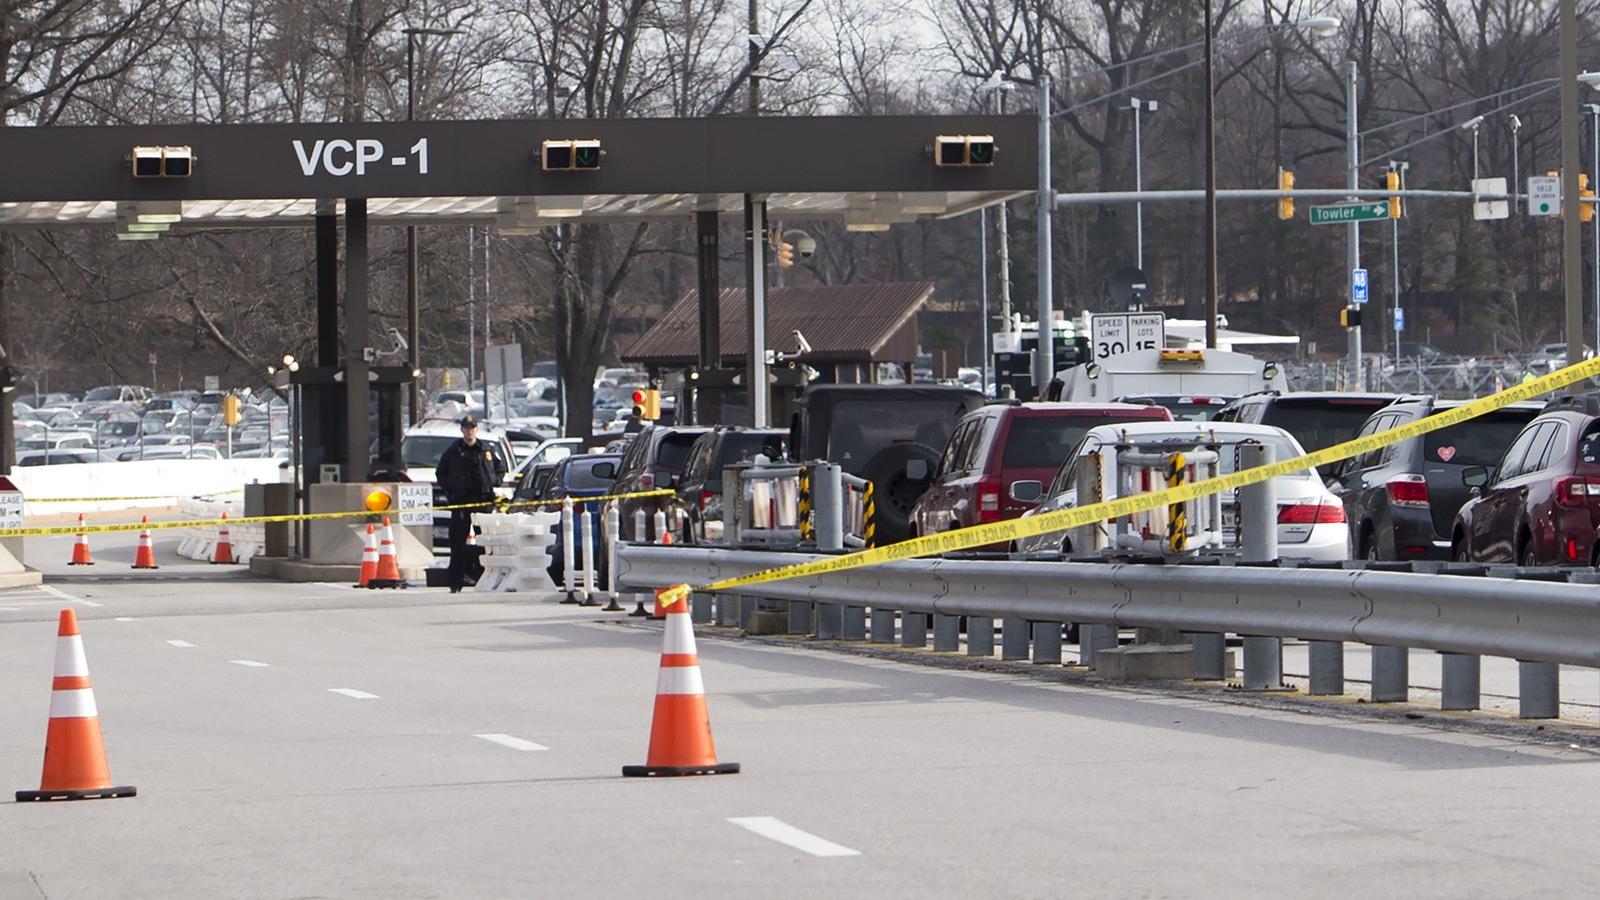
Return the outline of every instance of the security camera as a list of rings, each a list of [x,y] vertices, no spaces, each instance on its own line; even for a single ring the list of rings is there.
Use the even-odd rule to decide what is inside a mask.
[[[800,330],[796,329],[791,332],[798,348],[796,355],[810,354],[813,348]]]
[[[1520,119],[1517,115],[1513,114],[1509,116],[1508,123],[1511,130],[1515,131],[1519,130],[1522,124]]]
[[[817,248],[816,240],[805,231],[798,229],[790,229],[782,234],[782,240],[792,240],[795,249],[801,258],[809,258],[813,256]]]
[[[1477,128],[1484,122],[1484,116],[1479,115],[1460,124],[1458,127],[1464,130]]]

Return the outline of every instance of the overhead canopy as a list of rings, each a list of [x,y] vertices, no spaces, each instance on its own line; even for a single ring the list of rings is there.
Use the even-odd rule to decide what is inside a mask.
[[[26,228],[110,225],[119,219],[180,216],[174,227],[308,225],[318,213],[340,212],[343,198],[366,198],[370,221],[388,224],[492,223],[509,232],[574,221],[682,219],[704,210],[737,217],[746,192],[763,196],[771,218],[840,220],[864,228],[964,213],[1031,190],[1036,180],[1035,120],[1029,116],[864,117],[478,121],[323,124],[195,125],[0,128],[0,225]],[[948,134],[993,136],[996,149],[993,166],[938,167],[931,158],[934,137]],[[599,140],[602,152],[598,170],[545,171],[539,155],[544,141]],[[193,157],[189,177],[133,177],[133,148],[185,148]]]
[[[818,365],[914,360],[917,352],[918,338],[915,316],[935,290],[933,281],[917,281],[771,288],[767,293],[767,346],[803,363]],[[620,357],[623,361],[661,368],[684,367],[697,363],[698,327],[696,294],[685,293],[660,320]],[[738,363],[747,352],[745,291],[731,288],[722,290],[719,303],[721,347],[724,363]],[[811,349],[801,354],[796,331],[804,336]]]

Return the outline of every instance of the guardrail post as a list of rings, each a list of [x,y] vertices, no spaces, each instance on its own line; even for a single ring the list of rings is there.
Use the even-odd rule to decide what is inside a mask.
[[[1244,486],[1239,491],[1240,532],[1242,548],[1242,560],[1247,563],[1270,563],[1278,560],[1277,509],[1275,483],[1270,480]],[[1248,636],[1243,636],[1243,687],[1247,690],[1276,690],[1282,688],[1282,640],[1275,636]],[[1272,447],[1264,444],[1242,443],[1236,448],[1239,455],[1238,470],[1243,470],[1272,464],[1274,455]]]
[[[739,613],[738,624],[741,629],[748,631],[751,621],[758,606],[757,597],[741,594],[737,596]]]
[[[1079,623],[1079,648],[1080,666],[1093,667],[1097,651],[1114,649],[1119,646],[1119,629],[1116,625]]]
[[[1226,635],[1219,633],[1194,633],[1190,635],[1193,645],[1194,678],[1198,680],[1206,680],[1219,681],[1224,680],[1231,674],[1226,671]]]
[[[1308,642],[1309,666],[1309,683],[1308,694],[1315,696],[1339,696],[1345,694],[1344,675],[1344,648],[1342,642],[1313,640]]]
[[[1015,661],[1028,659],[1031,634],[1031,623],[1021,618],[1004,618],[1002,622],[1002,660]]]
[[[853,606],[843,606],[840,638],[847,641],[863,641],[867,639],[867,630],[866,611],[865,607]]]
[[[871,610],[871,626],[869,643],[893,644],[895,640],[895,610],[874,606]]]
[[[967,655],[974,657],[992,657],[994,652],[994,619],[990,617],[979,617],[969,616],[967,620]]]
[[[1280,689],[1282,685],[1281,639],[1276,637],[1244,636],[1242,640],[1243,658],[1243,687],[1247,690],[1263,691]]]
[[[1481,707],[1480,680],[1481,661],[1478,655],[1441,652],[1441,710],[1475,710]]]
[[[739,595],[724,592],[715,595],[715,621],[718,626],[729,627],[739,626]]]
[[[691,595],[691,623],[696,624],[710,624],[713,620],[713,596],[707,593],[696,592]]]
[[[912,647],[919,648],[927,646],[928,618],[926,614],[907,611],[901,614],[901,645],[905,647]]]
[[[1059,622],[1035,622],[1034,627],[1033,654],[1032,662],[1036,665],[1060,665],[1062,661],[1062,646],[1063,624]]]
[[[788,628],[788,634],[810,634],[813,630],[813,606],[810,602],[789,601],[787,614]]]
[[[932,617],[933,623],[933,650],[940,652],[956,652],[959,648],[959,617],[934,613]]]
[[[1559,717],[1559,666],[1554,663],[1519,660],[1519,717],[1526,719],[1552,719]]]
[[[841,552],[844,546],[842,471],[838,465],[824,462],[810,467],[809,485],[811,496],[811,511],[814,525],[812,529],[819,553]],[[818,639],[837,639],[845,635],[844,609],[837,604],[819,603],[816,607],[816,630]]]
[[[1371,693],[1371,702],[1405,702],[1408,698],[1408,648],[1391,646],[1373,645],[1371,649],[1372,672]]]

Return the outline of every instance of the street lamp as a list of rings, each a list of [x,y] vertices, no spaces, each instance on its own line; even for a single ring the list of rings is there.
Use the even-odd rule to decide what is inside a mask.
[[[1512,135],[1511,144],[1513,159],[1513,169],[1511,184],[1516,187],[1520,182],[1519,140],[1518,134],[1522,125],[1520,118],[1514,113],[1508,116],[1508,125]]]
[[[1480,115],[1461,123],[1457,128],[1463,130],[1470,130],[1472,134],[1473,150],[1473,181],[1479,180],[1479,130],[1484,121],[1484,116]]]
[[[1129,97],[1124,100],[1113,102],[1113,108],[1132,110],[1134,117],[1134,166],[1135,192],[1142,192],[1142,172],[1141,111],[1155,112],[1159,110],[1158,100],[1143,100],[1137,97]],[[1142,200],[1136,200],[1136,268],[1143,272],[1143,237]]]
[[[407,335],[409,346],[409,362],[412,370],[420,370],[420,323],[418,281],[418,245],[415,225],[408,225],[406,229],[407,281]],[[405,27],[401,31],[406,37],[407,94],[407,122],[415,121],[415,50],[418,37],[427,35],[447,38],[462,33],[459,29]],[[420,382],[413,377],[410,385],[408,409],[411,423],[416,424],[420,419]]]

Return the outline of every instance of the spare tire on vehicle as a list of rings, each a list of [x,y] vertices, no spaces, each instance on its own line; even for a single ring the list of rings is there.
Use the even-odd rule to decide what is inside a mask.
[[[873,484],[876,508],[876,542],[879,546],[904,540],[909,536],[911,514],[917,501],[932,483],[939,460],[939,453],[924,443],[901,442],[884,449],[872,456],[862,470],[861,477]],[[909,470],[915,461],[924,462],[922,478],[912,478]]]

